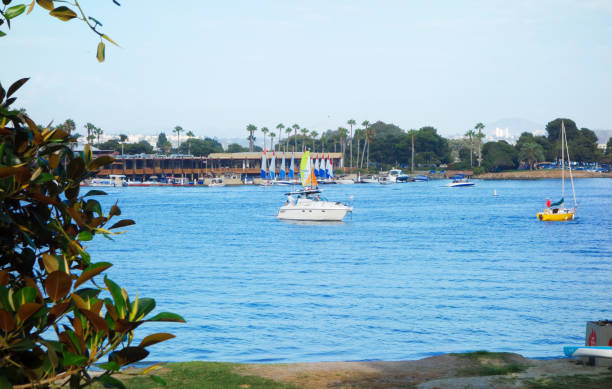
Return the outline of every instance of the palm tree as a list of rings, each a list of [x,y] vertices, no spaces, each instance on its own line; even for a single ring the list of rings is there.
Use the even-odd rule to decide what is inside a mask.
[[[195,137],[195,135],[191,130],[187,132],[186,135],[189,139],[188,140],[188,154],[190,154],[191,138]]]
[[[128,140],[128,136],[124,134],[120,134],[119,137],[119,141],[121,144],[122,150],[121,154],[124,155],[124,143]]]
[[[276,133],[272,132],[270,132],[271,144],[271,148],[274,152],[275,151],[274,138],[276,137]]]
[[[341,127],[338,128],[338,133],[341,139],[341,150],[343,158],[344,158],[345,154],[346,144],[346,139],[348,132],[349,131],[345,128]],[[344,168],[344,163],[343,166]]]
[[[84,125],[84,129],[85,127],[87,131],[87,135],[86,139],[87,139],[89,144],[91,144],[93,140],[94,138],[95,140],[95,132],[96,126],[91,123],[88,122],[88,123]]]
[[[369,168],[369,162],[370,148],[370,144],[371,142],[369,140],[375,138],[376,133],[375,129],[371,128],[369,128],[367,132],[368,133],[368,141],[367,160],[367,167],[365,168]]]
[[[360,168],[362,168],[363,163],[366,150],[366,146],[369,150],[369,127],[370,123],[368,120],[364,120],[361,125],[365,128],[364,129],[365,141],[361,158],[361,163]],[[367,170],[368,166],[366,166]]]
[[[314,153],[315,149],[315,141],[318,136],[319,135],[317,131],[314,130],[310,132],[310,136],[312,137],[313,142],[313,146],[312,150]]]
[[[349,144],[350,150],[350,168],[351,174],[353,169],[352,156],[353,156],[352,153],[353,135],[352,126],[356,124],[356,121],[353,119],[349,119],[347,122],[347,123],[350,127],[350,146]]]
[[[264,146],[264,150],[266,147],[266,135],[269,131],[270,130],[266,127],[263,127],[262,126],[261,131],[264,135],[264,140],[263,144]]]
[[[180,126],[175,126],[174,130],[172,132],[176,133],[177,135],[177,150],[179,149],[180,145],[180,133],[184,131],[182,127]]]
[[[305,151],[306,141],[308,137],[309,131],[307,128],[301,128],[300,131],[302,135],[302,151]]]
[[[291,127],[286,127],[285,132],[287,134],[286,143],[285,152],[287,152],[288,148],[289,135],[290,135],[293,130],[293,128]]]
[[[94,130],[94,132],[97,137],[98,143],[98,148],[100,145],[100,137],[103,133],[104,131],[100,128],[96,127]]]
[[[470,129],[465,134],[465,136],[469,138],[470,144],[470,165],[472,168],[473,164],[473,139],[476,134],[476,132],[475,131]]]
[[[297,148],[297,130],[301,128],[300,127],[298,124],[294,124],[292,127],[294,130],[294,151],[293,149],[294,153]]]
[[[281,123],[279,123],[276,127],[279,133],[279,151],[282,151],[280,150],[282,147],[282,137],[283,129],[286,127]]]
[[[481,166],[482,158],[481,152],[482,150],[482,139],[485,135],[482,133],[482,129],[486,128],[485,127],[483,123],[480,122],[475,125],[475,129],[479,132],[476,135],[476,136],[478,140],[478,164],[479,168]]]
[[[247,125],[247,130],[249,133],[249,151],[252,152],[253,152],[254,135],[253,137],[253,135],[256,130],[257,132],[257,127],[254,125],[251,124]]]
[[[411,135],[411,173],[414,173],[414,156],[415,152],[414,143],[414,135],[415,135],[417,131],[413,129],[412,129],[408,131],[408,134]]]

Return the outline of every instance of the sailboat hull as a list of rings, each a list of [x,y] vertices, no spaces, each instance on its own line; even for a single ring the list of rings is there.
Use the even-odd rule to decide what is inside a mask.
[[[288,206],[283,206],[279,211],[277,218],[283,220],[317,221],[342,221],[348,212],[352,210],[350,207],[326,208],[298,207]]]
[[[575,213],[575,209],[561,209],[556,212],[550,209],[547,209],[537,214],[537,218],[542,221],[570,221],[574,219]]]

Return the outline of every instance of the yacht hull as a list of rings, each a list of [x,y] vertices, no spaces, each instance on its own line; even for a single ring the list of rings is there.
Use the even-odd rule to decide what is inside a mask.
[[[315,208],[288,206],[282,206],[279,211],[277,217],[282,220],[316,221],[342,221],[348,212],[352,210],[352,208],[343,206],[341,209],[340,207],[334,208]]]
[[[542,221],[570,221],[574,219],[575,214],[575,210],[561,210],[561,212],[553,213],[549,209],[544,211],[537,214],[537,218]]]

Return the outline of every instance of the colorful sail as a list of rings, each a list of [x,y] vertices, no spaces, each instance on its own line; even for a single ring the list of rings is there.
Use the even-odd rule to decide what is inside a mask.
[[[313,172],[317,178],[319,175],[319,164],[318,159],[313,159]]]
[[[318,185],[316,178],[314,174],[314,170],[310,159],[310,155],[309,151],[305,151],[301,159],[300,170],[300,174],[302,186],[307,187],[311,187],[316,188]]]
[[[294,156],[292,152],[292,154],[290,168],[289,170],[288,177],[292,179],[295,177],[295,167]]]
[[[272,160],[271,158],[270,166],[269,170],[268,177],[270,180],[274,180],[275,178],[275,165],[276,163],[275,158],[275,154],[273,150]]]
[[[267,166],[266,168],[267,160],[266,156],[266,152],[265,148],[262,155],[261,168],[261,177],[262,179],[266,179],[266,174]]]
[[[283,153],[280,170],[279,171],[279,179],[284,179],[286,175],[285,170],[285,154]]]
[[[333,161],[331,157],[328,160],[327,170],[327,174],[329,178],[333,178],[334,177],[333,166]]]
[[[319,159],[319,176],[323,178],[326,178],[325,169],[325,159]]]

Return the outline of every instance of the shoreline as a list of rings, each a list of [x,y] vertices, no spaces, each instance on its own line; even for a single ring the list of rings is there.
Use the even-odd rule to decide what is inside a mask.
[[[403,388],[441,389],[448,388],[552,388],[564,387],[601,388],[612,388],[612,373],[609,368],[601,366],[588,366],[576,359],[559,358],[555,359],[529,359],[518,354],[478,351],[470,353],[437,355],[417,360],[392,361],[336,362],[264,363],[187,362],[162,364],[150,373],[163,377],[171,387],[189,387],[191,380],[204,384],[212,372],[224,371],[217,379],[224,383],[235,382],[239,388],[253,387],[305,389],[332,388],[371,388],[380,389]],[[129,380],[146,379],[142,375],[142,369],[131,368],[121,372],[118,377],[129,384]]]
[[[494,173],[490,172],[475,176],[474,179],[491,180],[527,180],[550,179],[561,179],[562,170],[534,170],[532,171],[527,170],[523,171],[500,172]],[[573,178],[612,178],[612,172],[608,173],[591,172],[578,170],[576,171],[572,171]],[[565,179],[569,179],[569,173],[566,171]]]

